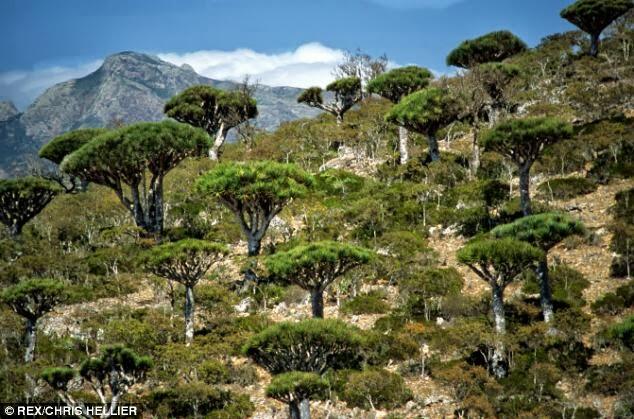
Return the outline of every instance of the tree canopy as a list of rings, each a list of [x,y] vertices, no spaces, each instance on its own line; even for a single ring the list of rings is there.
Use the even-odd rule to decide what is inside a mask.
[[[520,182],[520,193],[522,210],[525,215],[531,215],[530,188],[530,169],[545,147],[565,139],[569,139],[573,133],[572,124],[553,117],[531,117],[520,119],[513,119],[503,122],[487,133],[479,140],[486,151],[494,151],[504,156],[512,161],[518,166]]]
[[[379,95],[389,100],[394,103],[397,103],[404,97],[428,86],[429,82],[434,76],[428,69],[416,66],[408,66],[394,69],[379,75],[368,83],[368,91]]]
[[[321,87],[312,87],[305,90],[300,94],[297,100],[300,103],[323,110],[335,116],[338,124],[342,123],[345,113],[349,110],[362,99],[362,91],[361,80],[357,77],[346,77],[334,81],[327,86],[326,90],[334,94],[334,99],[332,103],[328,104],[324,104]]]
[[[229,130],[258,115],[257,104],[256,100],[243,91],[226,91],[204,85],[197,85],[186,89],[169,100],[164,107],[164,111],[167,116],[176,120],[204,130],[215,139],[209,150],[209,157],[215,160],[219,158],[220,152]]]
[[[286,164],[268,161],[258,161],[241,164],[237,163],[222,163],[199,178],[197,182],[197,187],[200,192],[207,194],[216,199],[234,213],[242,230],[247,237],[249,255],[255,255],[259,254],[261,243],[271,221],[285,206],[291,199],[304,197],[314,185],[314,177],[294,164]]]
[[[21,233],[24,225],[40,213],[52,200],[56,195],[62,191],[59,185],[47,180],[36,177],[24,177],[13,179],[0,179],[0,222],[7,226],[11,235],[15,237]]]
[[[387,121],[406,128],[407,129],[427,136],[429,144],[429,151],[432,161],[438,161],[440,158],[436,136],[437,131],[444,127],[457,118],[460,112],[458,102],[450,94],[448,90],[434,87],[430,87],[411,94],[405,97],[389,111],[385,117]]]
[[[98,128],[86,128],[67,132],[54,138],[40,149],[39,153],[39,157],[47,159],[57,164],[61,164],[64,158],[84,145],[91,141],[96,137],[106,132],[106,129]]]
[[[602,32],[606,28],[615,20],[626,13],[634,7],[632,0],[577,0],[576,2],[568,6],[561,11],[560,16],[576,26],[591,36],[591,44],[589,52],[591,56],[597,56],[599,49],[599,39]]]
[[[314,373],[306,372],[293,371],[286,373],[280,374],[274,377],[266,389],[266,395],[289,405],[290,419],[309,419],[310,415],[309,411],[304,411],[299,407],[304,403],[308,409],[309,400],[327,397],[330,386],[327,380]]]
[[[137,225],[150,233],[162,233],[164,205],[163,200],[163,182],[165,175],[186,157],[201,155],[209,146],[209,137],[201,130],[172,121],[139,123],[107,132],[96,137],[66,157],[62,162],[61,171],[110,188],[114,191],[124,207],[130,211]],[[151,178],[146,182],[146,172],[150,172]]]
[[[318,317],[323,317],[323,292],[333,281],[354,267],[367,263],[372,259],[372,253],[368,250],[357,246],[331,241],[324,241],[298,246],[284,252],[279,252],[267,257],[265,263],[268,270],[273,277],[282,279],[295,284],[311,292],[313,316]]]
[[[251,338],[243,348],[243,352],[255,362],[273,374],[277,374],[292,371],[313,372],[321,375],[329,369],[361,368],[363,361],[363,355],[361,350],[363,339],[359,330],[339,320],[323,319],[308,319],[297,323],[293,322],[281,322],[269,327]],[[306,352],[311,353],[310,357],[305,356]]]
[[[527,49],[527,45],[520,39],[509,31],[496,31],[484,35],[474,39],[463,41],[460,45],[450,52],[446,59],[447,65],[459,67],[468,69],[480,64],[491,62],[500,62]]]

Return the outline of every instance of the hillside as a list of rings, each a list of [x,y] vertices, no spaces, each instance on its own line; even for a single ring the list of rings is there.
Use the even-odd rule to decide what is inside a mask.
[[[339,120],[327,112],[300,119],[298,110],[277,111],[296,90],[261,88],[258,103],[262,121],[279,127],[255,134],[251,141],[227,144],[218,163],[204,157],[209,138],[186,123],[127,124],[96,136],[66,154],[61,171],[89,185],[68,193],[30,178],[22,187],[25,196],[47,186],[55,197],[19,229],[0,229],[0,401],[110,403],[139,406],[142,418],[284,418],[309,406],[312,418],[626,418],[634,416],[634,296],[632,244],[634,240],[634,59],[622,45],[633,45],[632,13],[606,32],[598,57],[587,56],[587,37],[578,31],[549,36],[533,49],[521,45],[504,59],[433,80],[429,71],[411,67],[395,74],[408,80],[422,77],[424,86],[394,102],[367,94]],[[101,124],[131,108],[139,119],[161,119],[155,109],[179,87],[202,80],[192,70],[165,65],[150,57],[127,53],[112,57],[89,77],[52,88],[21,116],[5,104],[6,123],[30,121],[23,135],[44,138],[52,131]],[[63,96],[69,111],[43,123],[45,113]],[[0,203],[18,201],[9,181],[1,181]],[[403,126],[408,126],[409,160],[403,161]],[[342,80],[343,89],[358,91],[359,80]],[[198,115],[197,103],[187,103],[189,115]],[[14,134],[11,146],[29,148]],[[309,103],[323,100],[309,89]],[[78,88],[91,100],[80,100]]]
[[[199,75],[187,65],[179,67],[149,55],[132,52],[124,52],[108,56],[98,70],[82,78],[61,83],[48,89],[33,102],[23,113],[19,114],[12,103],[0,102],[0,172],[9,174],[28,171],[24,164],[30,159],[36,159],[36,150],[56,136],[70,130],[85,127],[106,127],[118,123],[131,123],[141,121],[157,121],[164,118],[163,107],[168,99],[188,87],[199,84],[210,85],[227,90],[236,89],[237,83],[213,80]],[[266,130],[274,129],[282,122],[316,115],[315,111],[296,102],[300,89],[285,87],[272,87],[261,85],[256,89],[255,96],[258,102],[259,116],[255,121],[256,126]]]

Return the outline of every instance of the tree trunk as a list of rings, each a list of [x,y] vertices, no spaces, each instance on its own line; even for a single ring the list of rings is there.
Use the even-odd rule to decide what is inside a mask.
[[[430,135],[428,136],[428,140],[429,154],[432,162],[441,160],[440,159],[440,153],[437,139],[435,135],[434,133],[434,135]]]
[[[193,287],[190,285],[186,285],[186,290],[185,313],[185,335],[186,345],[190,346],[193,340],[194,332],[194,305],[195,303],[194,298]]]
[[[547,260],[545,259],[538,264],[537,272],[540,284],[540,297],[542,310],[545,323],[552,329],[553,312],[554,312],[551,293],[551,290],[549,282],[549,270]]]
[[[318,288],[311,290],[311,296],[312,314],[314,318],[324,318],[323,290]]]
[[[470,174],[471,178],[475,178],[479,169],[481,161],[480,154],[481,156],[480,147],[478,141],[478,131],[474,127],[473,137],[472,150],[472,154],[470,164]]]
[[[158,175],[152,183],[150,193],[150,201],[148,210],[149,214],[149,222],[147,228],[148,232],[151,233],[161,235],[163,231],[164,217],[163,192],[163,177]]]
[[[20,235],[22,230],[23,225],[19,223],[15,223],[8,227],[10,236],[14,238]]]
[[[248,252],[248,256],[255,256],[259,255],[261,248],[261,239],[259,239],[248,233],[247,238]]]
[[[310,401],[307,399],[303,399],[299,404],[299,414],[300,414],[299,418],[302,419],[310,419]]]
[[[496,335],[496,341],[491,363],[493,374],[498,378],[503,378],[506,374],[506,367],[504,362],[505,356],[505,350],[503,341],[506,331],[503,297],[503,293],[504,289],[496,283],[492,283],[492,306],[494,318]]]
[[[600,33],[598,34],[591,34],[591,42],[589,54],[593,57],[598,57],[600,38]]]
[[[211,148],[209,149],[208,154],[209,159],[216,161],[219,159],[220,154],[220,150],[224,143],[226,139],[227,132],[225,130],[225,124],[226,123],[222,122],[217,132],[213,143]]]
[[[340,113],[340,112],[336,114],[336,122],[337,126],[340,126],[343,122],[343,113]]]
[[[25,338],[26,348],[25,352],[24,359],[26,363],[33,361],[36,342],[36,320],[27,318],[26,321],[27,321]]]
[[[299,402],[297,401],[293,401],[288,404],[289,408],[289,415],[290,419],[301,419],[301,415],[299,407]]]
[[[399,164],[403,165],[407,164],[409,160],[408,139],[408,132],[406,128],[399,126],[399,159],[400,157]]]
[[[530,197],[530,165],[525,164],[519,167],[519,175],[520,195],[520,199],[521,209],[524,216],[531,215],[532,211]]]

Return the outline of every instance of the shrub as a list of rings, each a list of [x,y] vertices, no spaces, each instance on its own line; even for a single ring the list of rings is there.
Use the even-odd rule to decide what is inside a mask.
[[[583,299],[583,292],[591,283],[584,277],[582,273],[564,264],[560,264],[550,268],[549,273],[549,278],[553,300],[556,303],[574,307],[584,306],[585,302]],[[534,273],[530,270],[526,275],[522,291],[527,294],[537,294],[540,292],[538,280]]]
[[[393,409],[403,405],[413,397],[411,390],[408,389],[402,377],[397,374],[382,370],[365,370],[367,371],[357,372],[351,374],[341,396],[344,401],[351,407],[359,407],[365,409]]]
[[[634,316],[630,316],[623,321],[612,326],[608,330],[608,337],[617,342],[621,346],[630,350],[634,351]]]
[[[389,304],[384,301],[384,295],[377,291],[370,291],[369,293],[357,295],[358,296],[344,302],[341,307],[341,311],[348,314],[353,314],[357,315],[362,314],[382,314],[387,312],[390,308]]]
[[[578,177],[569,177],[565,178],[557,178],[551,179],[539,185],[537,189],[540,196],[545,199],[565,200],[573,198],[581,195],[585,195],[594,192],[597,188],[597,184],[589,179]]]
[[[599,299],[592,303],[591,307],[594,313],[601,315],[615,315],[621,312],[625,307],[625,300],[620,296],[613,293],[607,293]]]
[[[227,383],[229,376],[229,371],[227,367],[221,362],[213,359],[202,362],[198,369],[198,375],[201,380],[207,384],[218,384]]]

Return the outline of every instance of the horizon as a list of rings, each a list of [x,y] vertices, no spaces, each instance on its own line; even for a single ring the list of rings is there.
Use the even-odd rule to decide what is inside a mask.
[[[41,0],[8,0],[0,4],[0,35],[6,40],[0,47],[0,100],[11,100],[21,112],[48,88],[58,83],[83,77],[96,70],[107,56],[126,51],[150,54],[177,65],[188,64],[200,75],[217,80],[238,81],[247,75],[265,85],[305,88],[314,85],[323,86],[333,79],[332,70],[342,59],[345,51],[361,50],[373,56],[388,55],[391,66],[416,65],[427,67],[438,75],[454,72],[445,63],[446,54],[461,41],[495,30],[511,30],[533,47],[546,35],[576,29],[558,15],[570,0],[538,0],[528,4],[497,0],[349,0],[344,3],[328,0],[316,2],[281,0],[263,4],[250,0],[190,0],[176,4],[167,0],[112,1],[99,3],[70,0],[60,5]],[[146,25],[138,25],[143,18]]]

